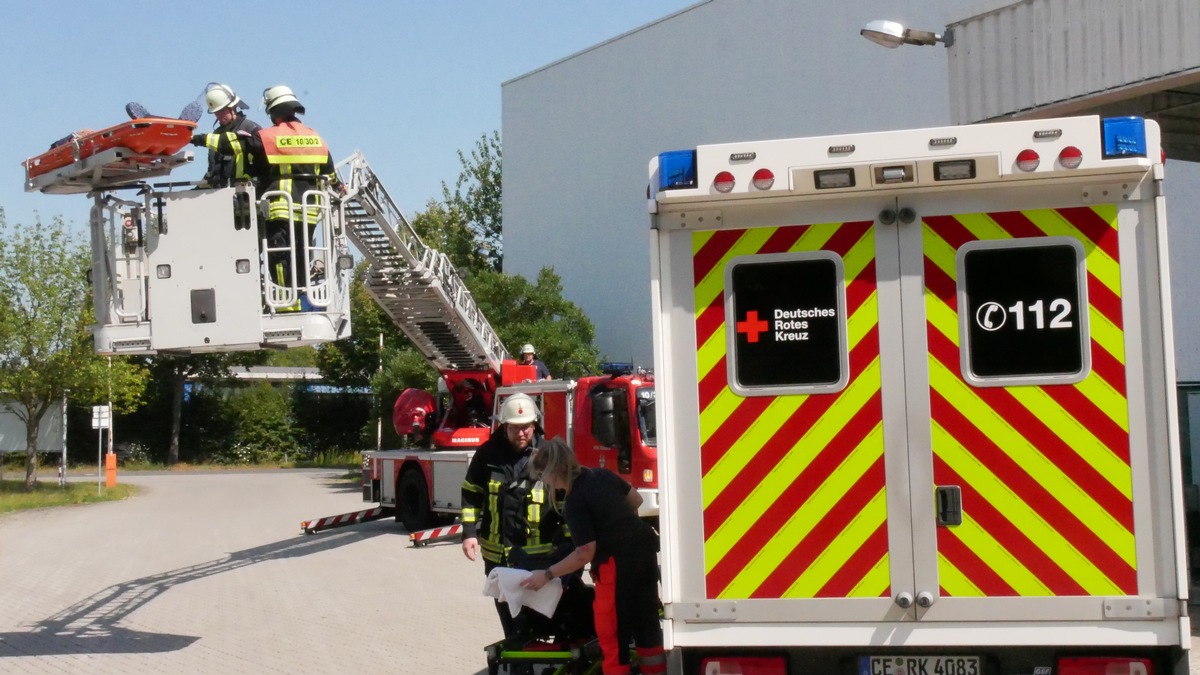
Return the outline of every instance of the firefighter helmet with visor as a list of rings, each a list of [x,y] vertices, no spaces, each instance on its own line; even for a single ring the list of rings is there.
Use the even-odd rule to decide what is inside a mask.
[[[511,396],[505,400],[501,407],[498,420],[500,424],[525,424],[537,422],[540,413],[535,402],[529,395],[518,393]]]
[[[248,105],[243,102],[229,86],[214,82],[208,84],[205,91],[205,97],[208,113],[215,113],[232,107],[242,109],[248,108]]]

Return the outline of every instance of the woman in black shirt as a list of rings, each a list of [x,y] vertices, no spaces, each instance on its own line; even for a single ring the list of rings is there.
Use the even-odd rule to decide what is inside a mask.
[[[627,482],[607,469],[580,468],[569,446],[556,438],[544,444],[535,451],[530,463],[531,475],[566,495],[562,510],[576,548],[570,555],[546,569],[535,572],[521,584],[535,590],[556,577],[579,570],[589,563],[596,592],[594,611],[597,634],[603,654],[603,674],[608,675],[625,675],[630,672],[628,646],[632,638],[638,652],[640,672],[647,675],[666,672],[658,600],[657,533],[636,514],[642,498]]]

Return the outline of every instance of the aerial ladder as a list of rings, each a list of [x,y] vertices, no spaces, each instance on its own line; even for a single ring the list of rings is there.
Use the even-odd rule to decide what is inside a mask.
[[[471,371],[499,373],[502,363],[509,355],[446,255],[424,244],[392,199],[362,154],[357,152],[338,164],[338,170],[348,190],[343,202],[347,235],[369,262],[365,284],[368,293],[432,366],[441,373]]]
[[[472,452],[491,435],[491,412],[500,387],[516,377],[532,378],[534,374],[516,366],[447,255],[425,244],[392,199],[364,156],[358,151],[336,166],[347,191],[342,201],[346,235],[364,255],[368,264],[364,276],[365,290],[441,377],[438,396],[416,389],[406,390],[395,403],[394,418],[398,432],[421,439],[427,447],[364,453],[364,498],[380,505],[356,512],[303,521],[300,526],[307,533],[394,516],[408,527],[412,544],[419,546],[457,536],[461,526],[448,523],[458,511],[458,495]],[[422,529],[441,521],[443,527]]]

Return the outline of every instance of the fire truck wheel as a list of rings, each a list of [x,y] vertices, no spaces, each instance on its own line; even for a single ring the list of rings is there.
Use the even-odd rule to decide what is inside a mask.
[[[397,485],[397,512],[396,519],[403,524],[406,530],[410,533],[422,530],[431,526],[432,518],[428,490],[424,477],[419,470],[411,469],[402,473]]]

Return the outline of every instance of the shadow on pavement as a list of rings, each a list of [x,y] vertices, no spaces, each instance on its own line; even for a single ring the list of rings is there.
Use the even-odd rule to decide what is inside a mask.
[[[201,637],[154,633],[131,630],[118,625],[121,621],[165,592],[178,585],[228,572],[257,563],[305,556],[349,545],[392,532],[391,523],[373,523],[346,530],[310,537],[300,536],[230,554],[224,558],[112,585],[36,624],[30,631],[0,632],[0,657],[65,655],[72,654],[116,654],[169,652],[185,648]]]
[[[320,481],[321,486],[334,493],[362,493],[361,476],[360,472],[355,472],[352,476],[347,474],[342,474],[334,476],[323,477]]]

